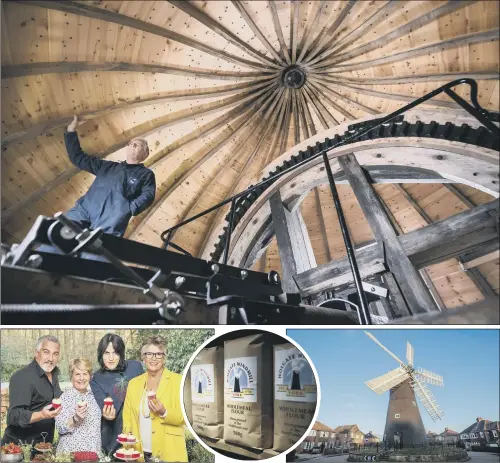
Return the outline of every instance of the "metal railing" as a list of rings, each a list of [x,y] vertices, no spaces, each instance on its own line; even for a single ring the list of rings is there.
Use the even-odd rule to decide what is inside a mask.
[[[327,153],[335,148],[349,143],[367,134],[372,130],[394,120],[400,115],[440,94],[445,93],[480,122],[496,137],[500,138],[500,128],[493,123],[500,121],[499,113],[490,112],[480,106],[478,99],[478,86],[475,80],[467,78],[455,80],[436,89],[382,118],[373,120],[371,124],[367,123],[337,143],[323,148],[324,143],[317,143],[318,152],[306,159],[269,177],[239,193],[205,210],[162,232],[161,238],[164,243],[162,247],[166,250],[169,245],[179,250],[179,246],[171,243],[172,234],[180,228],[230,203],[229,222],[224,246],[223,263],[227,264],[235,214],[242,198],[262,187],[266,188],[277,179],[305,165],[322,156],[329,182],[346,249],[361,307],[357,310],[360,324],[372,324],[366,296],[362,287],[362,283],[353,245],[349,233],[331,169]],[[462,84],[468,84],[470,88],[470,97],[472,105],[454,92],[452,88]]]

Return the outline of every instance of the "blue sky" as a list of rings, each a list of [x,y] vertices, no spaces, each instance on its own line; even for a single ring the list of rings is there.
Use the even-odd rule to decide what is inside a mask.
[[[371,330],[377,340],[406,363],[406,340],[414,346],[414,365],[444,376],[444,388],[429,385],[444,413],[444,418],[434,423],[419,402],[419,407],[426,431],[443,432],[445,427],[460,432],[474,422],[477,416],[493,421],[499,420],[500,381],[499,376],[499,330],[392,330]],[[314,363],[319,376],[322,395],[318,420],[331,427],[348,424],[357,424],[364,433],[371,431],[382,437],[384,429],[389,393],[379,395],[369,389],[364,383],[397,367],[398,363],[375,343],[361,330],[287,330],[287,334],[301,345]]]

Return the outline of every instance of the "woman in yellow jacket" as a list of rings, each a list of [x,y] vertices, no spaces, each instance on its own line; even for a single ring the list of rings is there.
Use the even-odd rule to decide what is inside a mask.
[[[135,447],[142,453],[146,459],[157,458],[163,462],[188,462],[184,431],[184,422],[181,407],[180,393],[181,383],[181,375],[171,372],[164,367],[166,352],[164,340],[160,337],[155,336],[148,339],[141,349],[141,357],[146,367],[146,373],[130,380],[126,395],[123,414],[123,426],[126,433],[132,432],[140,441]]]

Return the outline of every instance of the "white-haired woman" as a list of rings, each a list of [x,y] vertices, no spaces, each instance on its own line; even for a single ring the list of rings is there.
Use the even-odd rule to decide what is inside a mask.
[[[182,413],[180,396],[181,382],[181,375],[165,369],[166,349],[165,341],[159,335],[147,339],[141,350],[141,358],[146,367],[146,373],[131,379],[128,385],[123,414],[123,423],[124,429],[132,432],[141,441],[137,445],[147,460],[153,457],[158,457],[160,461],[179,462],[187,462],[188,459],[184,434],[184,422]]]
[[[60,438],[56,451],[57,455],[64,453],[79,452],[83,451],[99,453],[101,449],[101,411],[89,386],[92,375],[92,366],[89,360],[82,358],[77,358],[69,362],[69,370],[72,386],[61,395],[61,412],[56,418],[56,428],[59,432]]]

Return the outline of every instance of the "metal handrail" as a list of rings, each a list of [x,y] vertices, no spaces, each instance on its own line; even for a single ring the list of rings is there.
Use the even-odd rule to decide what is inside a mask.
[[[330,185],[341,227],[356,287],[362,308],[358,313],[361,324],[371,324],[370,315],[368,311],[368,304],[361,285],[361,280],[354,252],[347,227],[343,219],[343,212],[338,197],[327,154],[331,150],[349,143],[363,136],[372,130],[395,119],[400,115],[434,97],[444,92],[458,104],[472,115],[490,131],[496,138],[500,137],[500,129],[493,122],[500,122],[500,114],[483,109],[478,101],[478,85],[474,79],[462,78],[448,83],[434,90],[380,119],[376,119],[373,124],[361,127],[353,134],[326,148],[321,149],[310,157],[265,179],[241,192],[232,196],[204,211],[197,214],[162,232],[161,238],[164,243],[163,248],[168,247],[172,233],[183,226],[224,206],[231,203],[229,225],[225,242],[223,262],[227,264],[231,235],[233,230],[234,214],[238,205],[238,200],[259,188],[322,156],[327,170]],[[462,84],[467,84],[471,87],[470,94],[472,105],[455,93],[452,88]]]

